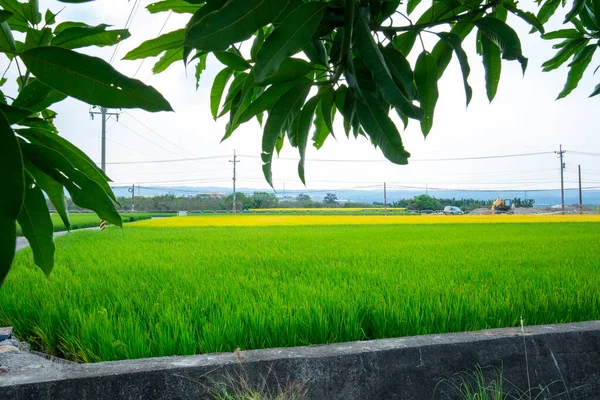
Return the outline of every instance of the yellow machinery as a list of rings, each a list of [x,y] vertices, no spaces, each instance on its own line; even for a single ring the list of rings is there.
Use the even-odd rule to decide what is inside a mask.
[[[501,198],[498,198],[493,202],[492,207],[492,212],[495,214],[502,214],[506,213],[509,214],[513,214],[515,206],[513,202],[509,199],[505,200]]]

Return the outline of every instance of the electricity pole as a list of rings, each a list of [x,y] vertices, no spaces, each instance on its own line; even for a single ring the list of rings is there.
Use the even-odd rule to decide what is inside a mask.
[[[234,155],[233,160],[229,160],[229,162],[233,163],[233,200],[232,213],[236,215],[236,164],[240,162],[241,161],[237,160],[236,152],[234,149]]]
[[[387,187],[385,181],[384,183],[384,212],[386,216],[387,214]]]
[[[128,188],[128,190],[132,195],[132,204],[131,211],[133,212],[135,211],[134,207],[135,195],[135,184],[133,184],[132,187]]]
[[[108,109],[104,107],[100,107],[100,112],[94,111],[90,111],[90,115],[92,120],[94,119],[94,115],[101,115],[102,120],[101,127],[102,137],[101,146],[101,168],[103,172],[106,172],[106,126],[107,116],[115,116],[118,120],[119,112],[108,112]],[[96,109],[96,105],[91,108]]]
[[[559,154],[560,158],[560,166],[561,186],[561,206],[562,214],[564,214],[565,203],[564,200],[564,171],[565,165],[563,161],[563,155],[566,151],[562,150],[562,145],[560,145],[559,151],[554,153]]]
[[[579,204],[580,214],[583,214],[582,194],[581,173],[581,167],[582,166],[578,165],[578,169],[579,187]]]

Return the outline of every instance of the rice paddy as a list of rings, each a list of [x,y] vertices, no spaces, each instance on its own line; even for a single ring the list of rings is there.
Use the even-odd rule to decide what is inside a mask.
[[[336,217],[208,216],[204,217],[180,217],[139,222],[124,229],[110,228],[103,232],[85,231],[57,238],[56,266],[49,280],[33,265],[31,250],[21,251],[0,293],[0,326],[10,326],[39,350],[80,362],[90,362],[158,356],[193,354],[285,346],[294,346],[512,326],[517,326],[522,315],[527,325],[600,319],[600,276],[597,272],[600,250],[600,232],[596,216],[526,217],[519,216],[451,217]]]

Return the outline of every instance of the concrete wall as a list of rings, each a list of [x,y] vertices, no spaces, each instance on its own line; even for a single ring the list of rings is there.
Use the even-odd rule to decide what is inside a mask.
[[[18,371],[0,375],[0,398],[14,400],[37,399],[208,399],[207,390],[226,377],[243,376],[255,383],[266,382],[270,388],[290,382],[300,383],[307,390],[309,399],[439,399],[458,398],[444,380],[461,371],[472,371],[476,365],[502,367],[506,379],[522,390],[527,390],[526,352],[531,388],[548,386],[546,395],[538,398],[600,399],[600,321],[582,323],[527,327],[524,334],[514,328],[462,333],[413,337],[318,346],[248,351],[234,353],[148,359],[113,362]],[[567,387],[570,394],[564,394]]]

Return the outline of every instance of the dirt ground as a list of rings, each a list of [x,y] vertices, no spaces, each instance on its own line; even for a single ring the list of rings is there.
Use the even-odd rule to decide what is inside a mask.
[[[514,214],[523,215],[556,214],[561,214],[561,208],[545,207],[535,207],[533,208],[517,208],[514,210]],[[491,208],[487,207],[483,207],[475,209],[468,214],[475,215],[480,215],[491,214]],[[565,214],[580,214],[579,205],[565,205]],[[584,214],[599,214],[598,210],[596,210],[590,207],[584,206],[583,211]]]

